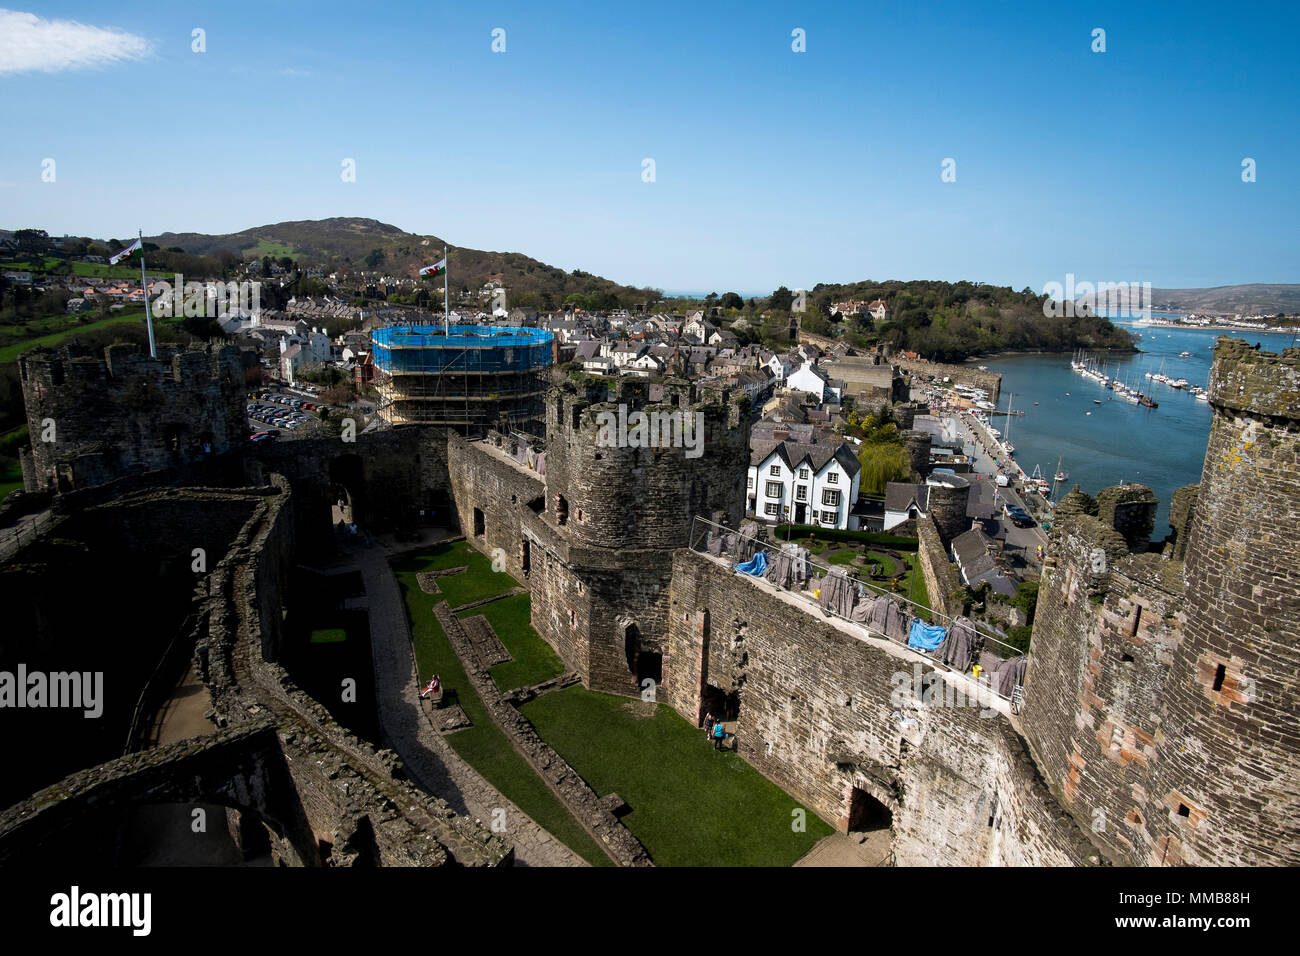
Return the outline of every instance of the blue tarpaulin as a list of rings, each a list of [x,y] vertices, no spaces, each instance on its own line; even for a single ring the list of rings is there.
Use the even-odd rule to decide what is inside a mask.
[[[735,566],[736,571],[754,576],[761,576],[765,573],[767,566],[765,552],[759,551],[750,560]]]
[[[937,649],[946,637],[946,628],[938,625],[930,626],[925,624],[922,619],[918,618],[913,620],[907,642],[908,646],[928,651]]]

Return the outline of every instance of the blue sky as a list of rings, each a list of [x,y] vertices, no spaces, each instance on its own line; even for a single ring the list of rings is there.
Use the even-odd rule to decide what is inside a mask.
[[[1157,288],[1300,281],[1300,60],[1295,53],[1300,3],[843,3],[449,4],[427,3],[26,3],[12,3],[0,24],[0,227],[105,236],[172,231],[226,232],[286,220],[362,215],[468,247],[519,251],[556,265],[665,289],[753,293],[859,279],[967,279],[1040,289],[1049,281],[1151,281]],[[206,53],[191,51],[193,28],[206,30]],[[1092,53],[1093,28],[1105,29],[1106,52]],[[493,28],[505,29],[505,53],[491,51]],[[1241,181],[1245,157],[1256,160],[1256,182]],[[806,53],[791,51],[793,29],[806,33]],[[342,182],[341,163],[356,161],[356,182]],[[46,158],[55,159],[55,182],[40,181]],[[946,158],[955,160],[956,181],[940,181]],[[641,180],[645,158],[655,162],[655,182]]]

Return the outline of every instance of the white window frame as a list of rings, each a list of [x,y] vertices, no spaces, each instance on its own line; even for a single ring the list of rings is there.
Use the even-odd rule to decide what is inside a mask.
[[[833,471],[828,472],[826,477],[828,483],[834,484],[838,483],[838,472]]]
[[[771,476],[780,476],[781,473],[779,464],[773,464],[768,471]]]
[[[774,517],[778,515],[778,505],[775,503],[770,503],[765,506],[765,515]]]
[[[796,489],[796,501],[805,502],[809,499],[807,497],[808,487],[805,485],[799,485]]]
[[[783,491],[783,487],[780,481],[766,481],[765,492],[765,496],[769,498],[778,499],[782,497]]]
[[[823,489],[822,501],[822,505],[838,509],[841,497],[839,491],[835,489]]]

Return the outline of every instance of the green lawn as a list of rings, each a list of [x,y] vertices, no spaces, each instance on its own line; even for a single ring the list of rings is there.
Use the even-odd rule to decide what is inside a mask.
[[[20,463],[16,457],[0,456],[0,502],[11,492],[22,489],[23,485],[21,467]]]
[[[432,609],[443,597],[423,593],[415,577],[418,572],[465,564],[475,553],[463,541],[395,559],[392,566],[407,608],[420,683],[426,682],[432,673],[439,673],[446,693],[462,708],[473,725],[446,737],[457,753],[535,821],[594,866],[614,865],[512,746],[505,734],[496,726],[469,681]]]
[[[347,634],[345,630],[341,628],[326,628],[311,631],[309,641],[313,644],[320,644],[341,643],[347,641]]]
[[[544,695],[520,708],[541,734],[600,795],[616,791],[632,809],[622,820],[641,841],[659,866],[789,866],[833,829],[810,811],[806,812],[806,833],[792,832],[793,811],[800,805],[732,752],[714,752],[702,732],[665,705],[658,705],[650,717],[641,702],[573,687]]]
[[[530,625],[530,596],[523,594],[505,598],[462,612],[457,616],[464,618],[482,614],[487,619],[514,660],[491,668],[490,673],[498,688],[503,691],[532,685],[564,673],[563,662]]]
[[[134,279],[138,282],[140,275],[139,261],[126,265],[111,266],[107,264],[71,261],[72,270],[71,275],[81,277],[124,279]],[[42,261],[30,260],[0,263],[0,269],[7,271],[21,271],[48,272],[60,263],[68,260],[52,256],[45,256]],[[165,278],[167,274],[156,271],[152,273],[147,272],[148,258],[146,254],[146,274],[151,277],[160,277]]]
[[[270,257],[278,259],[282,257],[292,257],[298,254],[292,245],[281,243],[271,242],[265,239],[259,239],[256,244],[241,251],[243,255],[256,258]]]
[[[119,315],[86,324],[79,324],[61,331],[34,338],[0,348],[0,364],[15,362],[19,354],[37,346],[52,347],[67,339],[80,334],[121,324],[140,324],[144,317],[143,311],[136,313]]]
[[[420,552],[421,558],[429,562],[422,570],[442,570],[465,565],[469,569],[461,574],[444,576],[437,579],[437,588],[453,608],[507,592],[517,586],[517,582],[509,575],[492,571],[490,559],[463,540],[446,544],[437,545],[430,549]]]

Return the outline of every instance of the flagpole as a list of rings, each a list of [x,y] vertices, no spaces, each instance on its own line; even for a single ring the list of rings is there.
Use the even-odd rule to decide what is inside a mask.
[[[141,245],[141,272],[142,290],[145,306],[149,348],[151,358],[156,358],[156,349],[148,294],[142,233],[142,229],[139,233],[139,238]]]
[[[447,249],[444,244],[444,288],[445,334],[449,336],[449,299],[448,295],[449,281],[449,264],[447,260]]]

